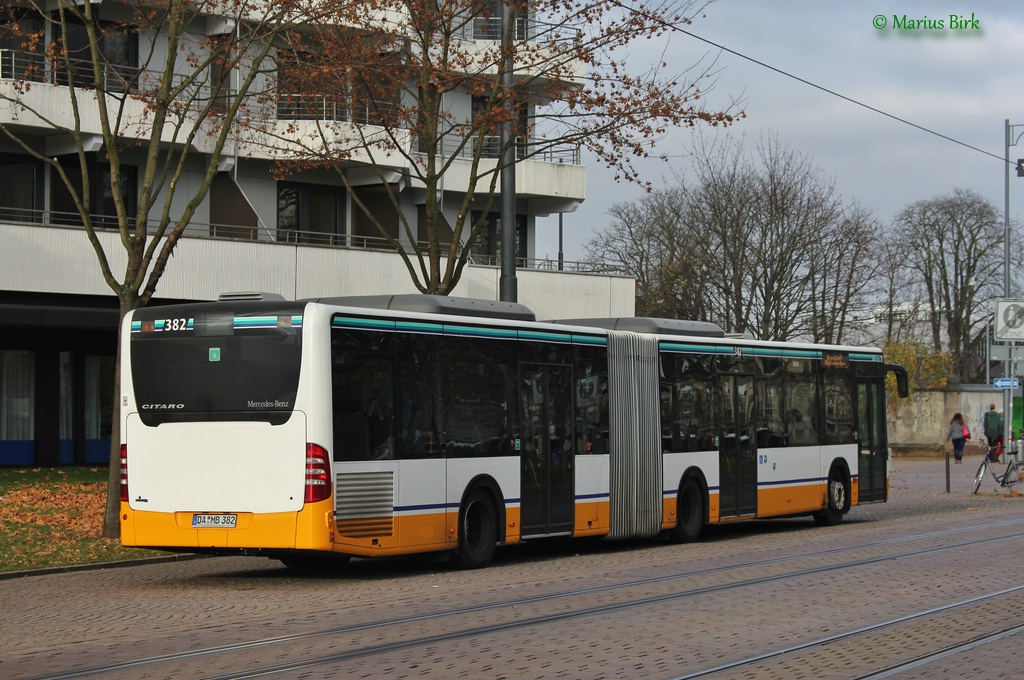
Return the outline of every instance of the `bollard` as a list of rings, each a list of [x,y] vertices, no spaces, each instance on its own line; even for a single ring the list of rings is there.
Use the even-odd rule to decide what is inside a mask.
[[[950,455],[947,450],[945,453],[945,461],[946,483],[946,493],[950,493]]]

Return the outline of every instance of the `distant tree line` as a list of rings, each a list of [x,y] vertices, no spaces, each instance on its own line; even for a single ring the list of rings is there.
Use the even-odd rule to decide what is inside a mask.
[[[984,343],[997,299],[1003,297],[1004,217],[974,190],[963,189],[905,206],[887,226],[864,207],[841,196],[830,178],[808,158],[769,136],[750,155],[741,141],[698,138],[688,174],[636,201],[613,205],[610,224],[585,245],[589,259],[615,263],[637,279],[637,315],[714,321],[726,331],[764,339],[882,345],[903,357],[920,386],[941,386],[949,377],[967,382],[984,378]],[[1011,224],[1011,267],[1021,265],[1020,225]]]

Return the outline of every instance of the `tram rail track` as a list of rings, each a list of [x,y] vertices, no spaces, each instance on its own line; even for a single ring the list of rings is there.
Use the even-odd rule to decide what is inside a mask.
[[[925,540],[941,540],[962,534],[1013,528],[1024,523],[1024,519],[1002,521],[871,541],[863,543],[678,572],[473,605],[401,617],[362,622],[354,624],[124,661],[39,677],[56,680],[117,674],[131,669],[181,663],[278,645],[294,645],[320,638],[339,639],[345,636],[380,629],[407,629],[429,621],[525,607],[555,600],[583,598],[597,594],[636,589],[714,574],[718,576],[797,561],[889,547]],[[514,620],[488,625],[469,626],[433,635],[420,635],[378,644],[357,644],[345,651],[271,664],[239,671],[205,676],[217,680],[233,680],[279,674],[465,639],[582,618],[602,616],[640,607],[650,607],[682,600],[855,568],[884,562],[923,556],[949,550],[962,550],[988,543],[1023,537],[1023,530],[903,551],[897,551],[820,566],[799,568],[756,577],[727,580],[721,583],[642,597],[627,597],[621,601],[574,608],[552,614],[526,615]],[[735,663],[749,665],[783,653],[791,654],[814,645],[821,645],[869,630],[864,628],[810,642]],[[920,612],[877,624],[871,630],[943,610],[939,607],[931,612]],[[1020,586],[944,606],[950,608],[1024,588]],[[723,667],[677,676],[685,678],[725,672]]]
[[[890,665],[871,673],[860,676],[854,680],[878,680],[889,677],[899,673],[924,666],[947,657],[1000,641],[1005,638],[1024,633],[1024,623],[1008,627],[998,631],[976,636],[968,641],[950,645],[938,650],[927,653],[906,661]]]
[[[716,666],[675,676],[666,680],[694,680],[750,666],[787,655],[819,647],[926,617],[947,613],[962,607],[1024,591],[1023,584],[905,615],[822,638],[762,653]],[[858,680],[863,680],[888,677],[896,673],[925,664],[940,658],[1024,631],[1023,622],[993,634],[978,635],[966,642],[959,642],[900,663],[893,664],[864,675],[857,676]]]

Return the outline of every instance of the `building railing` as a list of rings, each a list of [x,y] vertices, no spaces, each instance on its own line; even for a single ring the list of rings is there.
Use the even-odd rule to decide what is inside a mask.
[[[35,83],[47,83],[59,86],[69,86],[70,76],[63,64],[56,65],[41,54],[8,49],[0,49],[0,79],[13,80],[23,80]],[[122,94],[133,89],[142,91],[156,89],[163,73],[126,65],[104,64],[100,85],[107,93]],[[72,58],[70,64],[76,87],[94,87],[94,73],[92,61]],[[185,88],[179,100],[207,102],[211,97],[212,89],[207,85],[196,85],[191,88]],[[190,76],[179,74],[174,76],[173,85],[178,86]],[[222,90],[218,95],[221,99],[226,96]]]
[[[186,238],[227,240],[273,244],[284,244],[386,252],[395,252],[395,246],[384,236],[340,234],[288,229],[265,229],[250,225],[235,225],[197,222],[192,221],[183,233]],[[81,220],[77,213],[38,210],[0,206],[0,222],[8,224],[24,224],[28,227],[82,228]],[[619,276],[628,274],[620,267],[611,263],[563,261],[561,271],[576,273]],[[519,258],[515,259],[517,268],[538,270],[559,271],[559,261],[549,258]],[[473,266],[500,267],[499,256],[482,253],[471,253],[467,259]],[[116,231],[118,227],[116,217],[104,215],[93,215],[92,220],[94,228],[103,231]],[[428,243],[419,243],[421,250],[427,250]],[[449,244],[442,244],[443,249]]]
[[[358,125],[382,124],[397,115],[397,106],[388,102],[354,103],[347,97],[294,94],[283,94],[277,99],[275,112],[278,120],[296,121],[300,120],[346,122]],[[26,53],[2,48],[0,52],[0,79],[23,79],[32,82],[47,82],[59,85],[68,85],[67,73],[60,68],[49,71],[43,55]],[[578,144],[551,144],[539,137],[515,139],[516,160],[530,159],[541,162],[575,165],[581,165],[581,150]],[[160,73],[125,66],[109,65],[104,68],[103,87],[109,93],[124,93],[133,88],[144,90],[156,87]],[[213,98],[224,100],[224,104],[214,103],[214,111],[223,110],[230,95],[220,90],[214,94],[208,85],[197,85],[182,92],[181,99],[201,103]],[[447,156],[472,157],[474,147],[472,140],[460,149],[462,138],[451,135],[442,138],[441,152]],[[500,136],[494,135],[485,137],[482,158],[498,159],[501,154]],[[92,85],[92,63],[79,60],[83,66],[76,84]],[[180,84],[187,76],[179,75],[175,84]]]
[[[46,78],[46,60],[43,54],[23,53],[3,48],[0,52],[0,78],[10,80],[17,79],[32,82],[43,82]]]
[[[581,165],[581,145],[568,143],[554,144],[540,137],[516,137],[514,144],[517,161],[530,160],[558,164]],[[464,138],[451,134],[440,138],[439,153],[447,158],[456,155],[461,158],[471,158],[475,152],[475,142],[471,139],[462,145]],[[481,158],[490,159],[497,159],[501,157],[501,140],[499,135],[489,135],[484,137],[481,154]],[[420,144],[418,148],[421,153],[425,153],[424,145]]]
[[[328,96],[295,94],[282,94],[276,101],[276,114],[278,120],[299,120],[345,122],[361,125],[385,124],[389,121],[393,121],[398,109],[394,104],[387,102],[355,103],[343,96]]]
[[[553,39],[557,43],[569,43],[580,34],[581,30],[570,27],[563,23],[550,23],[537,20],[535,13],[531,12],[524,15],[515,16],[513,39],[518,41],[533,40],[540,38]],[[502,18],[498,16],[474,17],[471,25],[472,31],[472,39],[498,41],[502,39]],[[467,35],[468,30],[462,34]]]
[[[613,263],[562,260],[561,267],[557,259],[549,258],[534,258],[516,257],[516,268],[552,271],[563,271],[574,273],[627,276],[627,272],[620,266]],[[479,266],[500,267],[500,255],[492,255],[472,253],[468,259],[470,263]]]
[[[302,120],[332,122],[347,122],[363,125],[379,124],[396,115],[397,109],[393,104],[380,102],[353,106],[344,97],[299,95],[286,95],[277,100],[277,117],[281,120]],[[515,138],[516,161],[529,159],[542,162],[575,165],[581,165],[581,148],[579,144],[553,144],[541,137]],[[475,145],[472,139],[463,145],[464,137],[449,133],[441,138],[439,152],[446,157],[472,158],[475,151]],[[489,135],[484,138],[481,153],[481,158],[496,159],[501,157],[501,141],[499,135]],[[422,143],[417,147],[418,153],[426,153]]]
[[[474,17],[472,24],[472,39],[477,40],[492,40],[497,41],[503,39],[501,16],[489,16],[487,17]],[[532,37],[531,32],[534,26],[533,17],[529,16],[517,16],[514,21],[514,39],[519,41],[526,40]]]

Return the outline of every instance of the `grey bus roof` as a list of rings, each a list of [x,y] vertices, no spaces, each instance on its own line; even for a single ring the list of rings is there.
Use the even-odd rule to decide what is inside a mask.
[[[474,317],[510,319],[522,321],[535,321],[536,317],[533,311],[524,305],[510,302],[420,294],[400,294],[395,295],[346,296],[316,299],[320,303],[348,306],[401,311]]]
[[[276,293],[257,291],[233,291],[220,293],[217,300],[223,302],[228,301],[284,301],[285,299],[283,295]]]
[[[709,322],[641,317],[619,317],[615,318],[563,319],[555,321],[555,323],[597,327],[612,330],[625,330],[639,333],[723,338],[725,334],[719,326]]]

